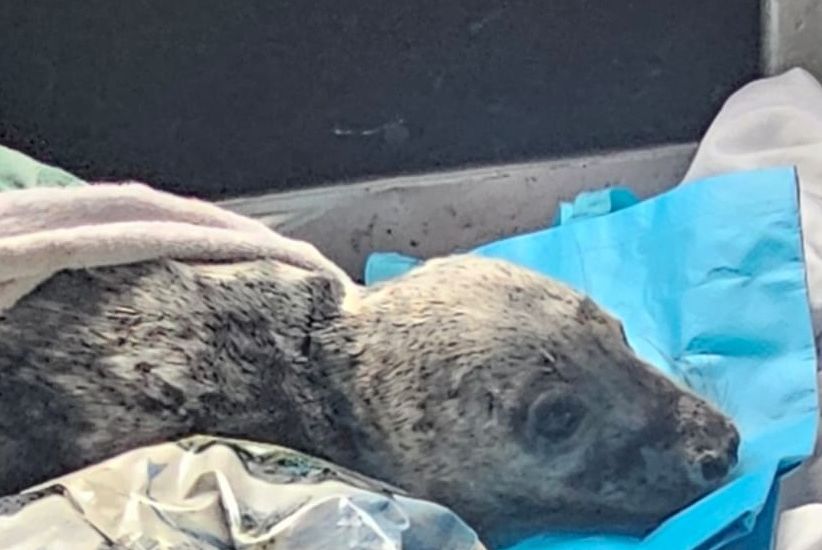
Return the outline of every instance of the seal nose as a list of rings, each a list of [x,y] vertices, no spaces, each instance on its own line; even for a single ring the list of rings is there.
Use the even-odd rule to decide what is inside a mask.
[[[713,454],[703,457],[700,461],[700,466],[703,479],[707,482],[716,482],[727,476],[730,471],[737,463],[737,456],[740,439],[738,433],[734,427],[730,437],[724,454]]]
[[[730,468],[730,462],[725,457],[717,456],[711,456],[701,459],[701,468],[702,476],[706,482],[711,482],[718,481],[726,476]]]

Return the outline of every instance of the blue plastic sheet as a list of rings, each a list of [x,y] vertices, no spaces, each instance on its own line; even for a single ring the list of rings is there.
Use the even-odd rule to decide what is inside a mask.
[[[614,187],[601,190],[580,193],[572,202],[560,202],[552,226],[563,225],[578,221],[611,213],[636,204],[638,199],[631,190],[621,187]]]
[[[770,538],[774,511],[772,503],[779,477],[813,452],[818,416],[814,344],[806,290],[799,221],[796,174],[790,167],[720,176],[676,188],[665,194],[606,215],[581,219],[546,230],[491,243],[474,250],[476,254],[508,260],[554,277],[586,293],[623,321],[629,342],[641,357],[705,395],[734,418],[742,435],[739,465],[729,483],[666,521],[643,540],[612,536],[546,535],[520,543],[515,550],[560,549],[640,549],[721,548],[733,540],[747,548],[759,547],[755,542]],[[397,256],[374,255],[367,264],[366,283],[395,276],[414,265],[415,260]]]

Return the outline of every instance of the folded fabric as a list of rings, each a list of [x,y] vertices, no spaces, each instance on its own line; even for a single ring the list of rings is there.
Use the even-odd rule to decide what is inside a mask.
[[[390,487],[315,458],[277,446],[226,439],[198,436],[135,450],[18,495],[0,498],[0,547],[52,550],[106,548],[181,548],[311,550],[333,548],[427,550],[484,550],[473,531],[450,511],[438,505],[402,496]]]
[[[41,163],[22,153],[0,145],[0,192],[9,190],[39,187],[69,187],[87,185],[83,180],[59,168]]]
[[[820,520],[822,516],[822,503],[813,503],[787,510],[782,513],[780,517],[776,542],[776,550],[818,550],[822,545],[822,524]]]
[[[238,261],[266,257],[311,270],[322,270],[335,274],[354,297],[357,287],[338,266],[326,258],[311,244],[286,238],[274,232],[261,223],[225,210],[207,202],[174,196],[136,183],[125,183],[55,188],[33,188],[0,193],[0,311],[11,306],[22,296],[59,270],[132,263],[162,258],[208,261]]]
[[[629,342],[639,355],[718,404],[734,418],[742,433],[741,461],[731,482],[674,516],[642,540],[607,536],[549,535],[519,544],[516,549],[623,549],[720,548],[754,531],[759,518],[769,542],[776,480],[812,452],[818,412],[815,373],[815,351],[807,298],[794,170],[783,168],[727,175],[697,182],[610,214],[492,243],[475,249],[474,253],[509,260],[557,278],[588,294],[623,320]],[[758,548],[747,540],[740,548]],[[771,518],[760,518],[764,509]]]

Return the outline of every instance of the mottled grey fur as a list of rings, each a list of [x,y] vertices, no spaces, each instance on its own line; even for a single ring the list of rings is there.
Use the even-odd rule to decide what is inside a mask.
[[[507,263],[467,256],[431,261],[407,275],[343,301],[343,288],[333,277],[267,261],[232,264],[190,264],[166,261],[58,273],[0,317],[0,492],[13,492],[142,445],[198,433],[272,442],[311,453],[452,507],[491,544],[507,543],[542,529],[602,529],[639,533],[716,486],[735,463],[739,437],[729,420],[707,403],[677,386],[635,357],[623,337],[620,324],[585,297],[553,281]]]

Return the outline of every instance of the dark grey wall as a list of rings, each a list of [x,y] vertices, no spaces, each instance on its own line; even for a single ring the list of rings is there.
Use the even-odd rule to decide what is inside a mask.
[[[135,177],[174,190],[214,198],[384,175],[565,155],[579,152],[697,139],[726,95],[758,74],[759,0],[145,0],[1,0],[0,5],[0,142],[89,178]]]

